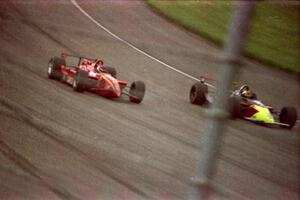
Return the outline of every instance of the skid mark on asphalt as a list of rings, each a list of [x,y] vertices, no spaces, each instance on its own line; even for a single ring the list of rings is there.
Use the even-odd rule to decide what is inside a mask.
[[[42,175],[43,173],[28,160],[18,153],[12,148],[2,140],[0,138],[0,152],[9,159],[26,172],[39,180],[42,184],[48,188],[59,197],[63,199],[74,199],[74,200],[78,199],[66,191],[56,187],[52,185],[45,180]],[[9,109],[19,114],[12,114],[7,112],[3,113],[6,116],[11,117],[17,120],[21,120],[22,119],[29,124],[36,128],[38,128],[32,120],[34,119],[28,114],[22,111],[22,109],[18,106],[1,98],[0,99],[0,103]]]
[[[34,30],[44,35],[58,45],[61,46],[69,52],[74,54],[78,54],[78,52],[73,49],[69,48],[68,45],[65,44],[61,38],[61,40],[57,37],[55,37],[55,34],[51,34],[48,32],[44,30],[38,25],[29,20],[15,5],[11,4],[10,6],[18,15],[16,19],[14,19],[20,21],[20,23],[26,25],[30,27]],[[60,31],[62,30],[56,30],[56,29],[52,27],[52,32],[54,33]],[[16,38],[19,43],[23,43],[22,39]],[[14,37],[13,35],[9,34],[10,37]],[[30,47],[29,48],[30,50]]]
[[[87,154],[83,152],[77,148],[73,145],[62,140],[60,136],[49,128],[47,125],[43,124],[43,122],[31,115],[26,112],[24,108],[22,108],[17,104],[7,99],[0,98],[0,103],[11,110],[15,112],[14,118],[24,122],[36,129],[45,135],[49,138],[55,141],[62,146],[76,153],[83,159],[93,167],[109,177],[116,182],[137,194],[150,200],[150,196],[132,184],[128,183],[128,181],[121,178],[114,174],[113,170],[108,166],[102,166],[102,168],[98,166],[91,161],[95,160]],[[40,177],[41,172],[37,173],[33,170],[30,169],[31,165],[35,170],[37,168],[30,164],[31,163],[17,153],[2,141],[0,144],[1,150],[3,145],[4,153],[6,150],[10,154],[4,154],[8,157],[13,161],[17,160],[16,164],[27,172],[35,177],[37,177],[41,180],[43,180],[41,176]],[[45,184],[60,197],[69,197],[66,199],[77,199],[70,194],[60,190],[59,188],[54,188],[45,182],[42,182]],[[9,117],[11,115],[5,114]]]
[[[220,158],[226,162],[232,164],[230,165],[236,166],[250,173],[268,181],[274,184],[278,185],[283,188],[287,188],[292,191],[296,193],[299,191],[297,187],[290,185],[289,186],[289,181],[281,178],[279,178],[275,175],[265,173],[258,169],[254,169],[254,168],[242,163],[235,160],[226,155],[221,153],[221,154]]]
[[[56,187],[47,182],[42,176],[43,173],[37,168],[33,165],[25,158],[12,149],[10,146],[0,139],[0,152],[9,159],[13,162],[19,167],[40,181],[42,185],[46,186],[48,188],[59,197],[62,199],[74,199],[74,200],[78,199],[66,191]]]

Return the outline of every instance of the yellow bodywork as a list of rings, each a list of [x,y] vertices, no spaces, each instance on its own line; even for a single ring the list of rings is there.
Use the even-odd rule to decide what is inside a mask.
[[[252,105],[251,107],[252,107],[258,111],[258,112],[253,115],[253,116],[249,118],[252,119],[256,121],[260,121],[266,123],[274,123],[274,118],[269,109],[268,108],[256,105]]]

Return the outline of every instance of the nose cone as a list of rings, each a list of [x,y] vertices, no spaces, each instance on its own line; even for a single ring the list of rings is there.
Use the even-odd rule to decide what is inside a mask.
[[[252,118],[256,119],[257,120],[261,121],[265,123],[274,123],[274,118],[269,109],[265,107],[260,106],[256,106],[256,104],[254,107],[258,112],[253,115]]]

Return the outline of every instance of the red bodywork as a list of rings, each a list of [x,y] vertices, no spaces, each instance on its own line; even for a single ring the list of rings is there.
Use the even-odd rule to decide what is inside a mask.
[[[245,118],[247,118],[251,117],[259,111],[257,110],[256,109],[252,107],[252,105],[256,105],[256,103],[252,102],[241,102],[240,104],[242,108],[241,111],[241,116]],[[262,105],[265,107],[269,109],[271,113],[273,110],[274,109],[270,106]]]
[[[110,75],[110,74],[104,71],[97,72],[97,73],[93,71],[95,70],[90,70],[86,72],[88,72],[90,81],[92,84],[88,86],[87,90],[94,92],[102,96],[104,96],[112,98],[120,97],[122,93],[122,89],[127,86],[127,82],[118,80]],[[65,80],[68,84],[72,85],[74,79],[77,73],[81,68],[81,64],[80,66],[75,68],[66,66],[62,65],[64,66],[61,66],[61,73],[65,76]]]

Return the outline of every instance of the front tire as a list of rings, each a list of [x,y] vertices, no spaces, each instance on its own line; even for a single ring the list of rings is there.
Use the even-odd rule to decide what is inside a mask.
[[[290,125],[288,127],[284,126],[281,127],[284,127],[289,128],[289,129],[293,128],[293,127],[295,124],[297,120],[297,110],[293,107],[283,107],[280,112],[279,117],[279,121],[282,123]]]
[[[75,78],[74,78],[72,86],[73,86],[74,91],[81,92],[81,93],[85,91],[87,84],[87,83],[89,79],[88,72],[84,71],[78,71],[76,74]]]
[[[141,81],[136,81],[132,83],[130,87],[129,94],[130,95],[129,98],[131,102],[136,103],[138,104],[142,102],[143,98],[144,98],[145,92],[146,86],[145,88],[145,83]]]
[[[208,86],[203,83],[199,82],[197,82],[191,87],[190,94],[190,102],[193,104],[199,105],[203,105],[206,101],[207,102],[206,96],[208,92]]]
[[[62,76],[62,74],[60,70],[62,65],[66,66],[66,62],[65,59],[58,57],[53,57],[53,59],[52,57],[48,63],[47,74],[50,79],[53,79],[60,80]]]

